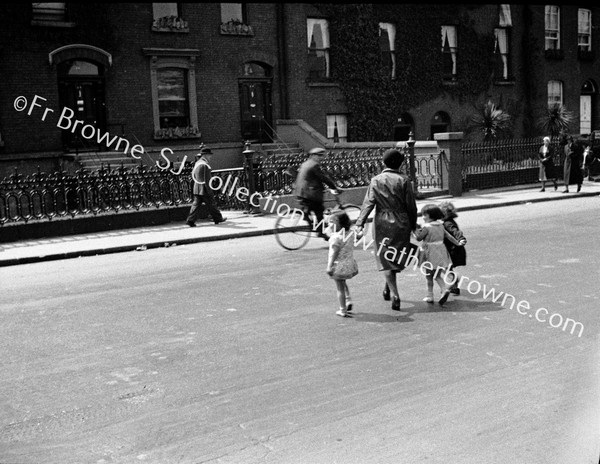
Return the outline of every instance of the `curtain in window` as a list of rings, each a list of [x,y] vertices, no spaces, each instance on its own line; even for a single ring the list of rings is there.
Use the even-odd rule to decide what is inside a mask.
[[[553,80],[548,81],[548,105],[557,104],[562,104],[562,82]]]
[[[327,115],[327,137],[332,140],[336,143],[346,141],[347,135],[347,120],[345,115]]]
[[[456,69],[457,61],[456,57],[457,41],[456,26],[442,26],[442,51],[446,46],[446,45],[450,48],[450,52],[452,57],[452,74],[456,76]]]
[[[578,30],[579,34],[584,34],[589,35],[591,32],[591,10],[579,9],[578,14]]]
[[[391,77],[394,78],[396,77],[396,67],[395,46],[395,42],[396,28],[394,24],[388,23],[379,23],[379,32],[382,51],[387,52],[390,60],[389,65],[391,69]],[[384,44],[382,41],[384,40],[388,41]]]
[[[501,4],[499,7],[499,26],[502,27],[512,27],[512,23],[510,5],[508,4]]]
[[[310,18],[307,18],[307,26],[308,32],[307,36],[308,40],[308,45],[309,49],[311,46],[318,49],[325,49],[329,48],[329,42],[328,23],[326,20]]]
[[[495,33],[497,48],[496,52],[499,53],[503,64],[503,78],[508,80],[508,46],[507,33],[506,29],[496,28]]]

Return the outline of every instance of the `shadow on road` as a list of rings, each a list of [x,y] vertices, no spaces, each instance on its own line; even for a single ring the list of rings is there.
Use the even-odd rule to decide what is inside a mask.
[[[491,303],[484,301],[475,301],[461,298],[461,297],[454,299],[450,298],[443,307],[436,302],[432,304],[424,302],[419,302],[408,310],[408,317],[414,314],[419,313],[448,312],[487,312],[504,310],[505,308],[498,304]]]

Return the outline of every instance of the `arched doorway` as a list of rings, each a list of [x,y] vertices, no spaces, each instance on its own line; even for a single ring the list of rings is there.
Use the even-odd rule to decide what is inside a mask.
[[[430,140],[434,140],[434,133],[448,132],[450,131],[451,123],[450,117],[446,112],[440,111],[435,114],[431,122]]]
[[[241,133],[244,140],[251,140],[260,143],[267,143],[273,141],[272,116],[272,97],[271,93],[272,83],[272,69],[270,66],[256,62],[247,62],[243,64],[242,77],[238,78],[239,86],[240,111],[241,119]]]
[[[414,121],[410,114],[406,113],[403,113],[398,120],[394,128],[393,141],[405,141],[409,140],[409,135],[412,131],[415,139],[417,138],[414,127]]]
[[[594,81],[589,78],[582,86],[580,98],[580,134],[591,134],[593,125],[592,117],[593,111],[592,106],[594,102],[594,97],[597,93],[597,87]]]
[[[73,120],[82,120],[84,124],[79,128],[88,123],[101,132],[106,130],[105,102],[104,67],[100,64],[89,60],[77,59],[71,59],[60,63],[57,67],[58,71],[59,101],[61,108],[67,107],[74,112]],[[68,130],[63,130],[63,144],[67,150],[78,149],[94,149],[98,146],[92,140],[86,140],[81,137],[79,131]]]

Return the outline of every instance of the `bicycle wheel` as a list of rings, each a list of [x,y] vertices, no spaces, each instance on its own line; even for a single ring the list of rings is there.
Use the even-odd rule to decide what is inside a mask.
[[[293,209],[289,214],[277,218],[275,225],[275,237],[278,244],[285,249],[290,250],[296,250],[301,248],[307,244],[311,236],[311,228],[305,220],[303,214]]]
[[[346,204],[341,206],[341,207],[346,213],[349,217],[351,221],[352,225],[354,225],[360,214],[361,210],[362,209],[358,206],[353,204]]]

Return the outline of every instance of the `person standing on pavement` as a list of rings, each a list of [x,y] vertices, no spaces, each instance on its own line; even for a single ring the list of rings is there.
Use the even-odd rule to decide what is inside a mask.
[[[565,190],[561,193],[569,193],[569,185],[573,183],[577,184],[577,192],[580,192],[583,179],[582,169],[583,155],[583,150],[580,144],[574,142],[573,138],[570,134],[567,138],[567,143],[564,148],[565,159],[563,169]]]
[[[556,191],[558,187],[556,178],[557,176],[556,169],[553,160],[554,154],[554,150],[550,144],[551,140],[549,137],[543,137],[543,144],[539,150],[539,159],[540,163],[539,172],[539,179],[542,184],[541,192],[545,192],[545,182],[551,179],[554,184],[554,190]]]
[[[209,164],[209,159],[212,155],[212,151],[208,148],[202,147],[200,153],[196,154],[196,162],[192,170],[193,190],[193,202],[186,221],[187,225],[191,227],[196,227],[195,221],[196,221],[200,212],[200,206],[203,202],[206,204],[210,215],[215,224],[226,221],[215,204],[214,192],[210,186],[210,182],[212,170]]]
[[[305,219],[312,227],[310,213],[313,212],[316,218],[316,224],[322,224],[324,213],[324,185],[328,186],[338,195],[341,191],[332,179],[323,172],[320,166],[322,160],[326,154],[326,150],[322,148],[314,148],[309,151],[309,157],[300,167],[296,178],[295,187],[295,194],[299,202]],[[317,232],[319,236],[326,240],[330,238],[326,235],[321,228]]]
[[[356,235],[361,237],[364,226],[371,211],[375,208],[374,225],[374,238],[377,249],[375,257],[379,271],[384,271],[386,283],[383,293],[384,300],[389,300],[392,296],[392,310],[400,311],[401,303],[396,280],[396,275],[404,269],[411,255],[411,233],[417,228],[417,207],[412,185],[408,177],[398,171],[404,161],[404,155],[396,149],[389,149],[383,155],[383,161],[386,168],[379,174],[372,178],[364,199],[359,217],[356,222]],[[401,253],[401,258],[396,261],[397,253]]]

